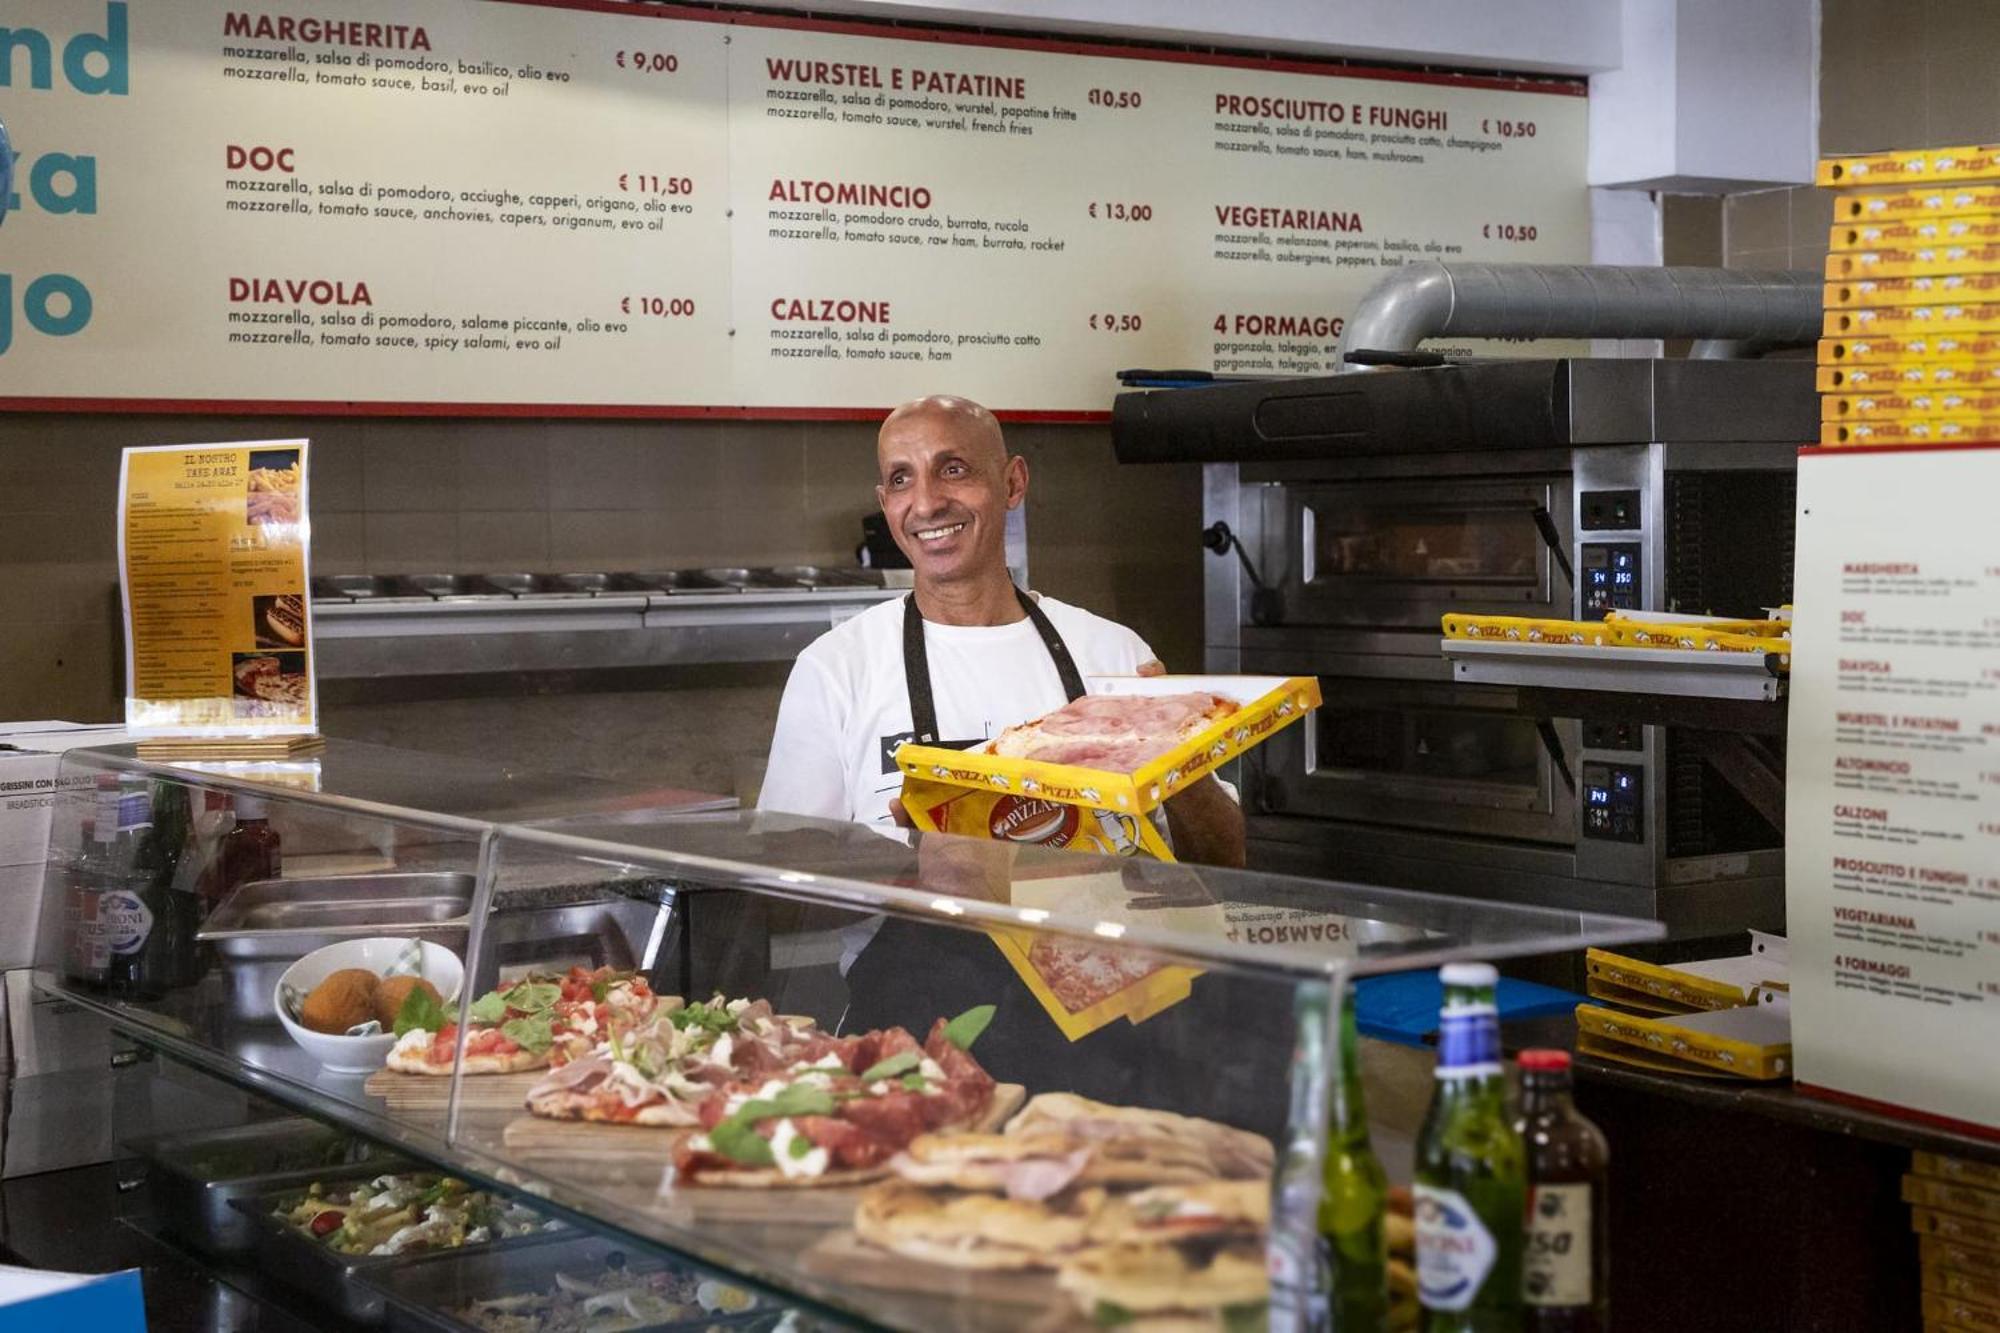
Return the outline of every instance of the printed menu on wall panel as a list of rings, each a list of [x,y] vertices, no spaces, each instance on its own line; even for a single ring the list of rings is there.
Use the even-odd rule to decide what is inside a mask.
[[[353,0],[337,10],[235,7],[217,0],[141,6],[118,0],[24,0],[10,9],[5,115],[25,153],[0,290],[0,404],[72,400],[437,405],[557,413],[868,408],[948,389],[1008,410],[1073,414],[1107,410],[1119,368],[1142,365],[1247,374],[1323,373],[1356,300],[1387,269],[1417,259],[1583,262],[1589,254],[1580,85],[1344,72],[1007,39],[893,36],[761,15],[615,12],[504,0]]]
[[[1990,498],[2000,491],[2000,448],[1808,453],[1799,468],[1795,623],[1787,788],[1787,888],[1795,1059],[1801,1082],[1973,1124],[2000,1129],[2000,1092],[1988,1056],[2000,1047],[2000,561],[1990,536]]]
[[[316,731],[316,696],[310,625],[306,439],[134,448],[124,450],[120,491],[120,558],[126,646],[126,722],[132,734],[152,736],[300,736]]]

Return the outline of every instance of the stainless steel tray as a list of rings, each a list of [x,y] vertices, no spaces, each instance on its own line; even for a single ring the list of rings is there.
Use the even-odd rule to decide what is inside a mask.
[[[146,1186],[162,1231],[218,1258],[240,1256],[254,1249],[258,1224],[232,1203],[236,1199],[274,1191],[308,1187],[313,1180],[359,1168],[375,1172],[407,1168],[407,1164],[372,1143],[306,1118],[288,1118],[222,1129],[149,1136],[126,1142],[125,1149],[147,1160]],[[287,1153],[311,1153],[317,1148],[327,1155],[316,1163],[273,1169],[267,1163]],[[240,1170],[203,1161],[219,1154],[265,1160],[262,1169]]]
[[[380,1286],[362,1279],[367,1275],[417,1261],[418,1255],[352,1256],[338,1254],[272,1216],[279,1202],[303,1191],[303,1184],[240,1196],[229,1205],[252,1219],[255,1251],[259,1265],[267,1273],[316,1298],[341,1317],[364,1323],[381,1322],[387,1301]],[[508,1263],[516,1262],[518,1251],[573,1238],[574,1231],[564,1230],[502,1240],[460,1249],[454,1255],[504,1254]],[[328,1183],[346,1182],[377,1173],[356,1172],[343,1174],[321,1173],[313,1178]]]
[[[839,569],[814,565],[776,566],[767,572],[775,578],[799,586],[815,590],[846,589],[857,587],[880,587],[879,580],[868,577],[866,571]]]
[[[426,871],[261,880],[242,885],[212,912],[197,938],[216,942],[224,956],[263,956],[229,946],[245,940],[264,941],[310,937],[346,938],[457,927],[462,935],[473,895],[475,875],[465,872]]]
[[[646,572],[620,576],[631,579],[647,588],[673,595],[707,595],[739,593],[740,587],[696,570],[669,570]]]
[[[395,595],[394,580],[387,576],[360,575],[331,575],[314,578],[311,582],[311,593],[314,598],[369,600]]]
[[[618,1244],[600,1237],[537,1246],[529,1252],[439,1254],[367,1271],[361,1280],[379,1289],[386,1299],[389,1327],[402,1333],[478,1333],[477,1327],[454,1314],[474,1302],[547,1290],[558,1273],[585,1273],[605,1268],[607,1257],[615,1253],[627,1255],[629,1271],[641,1275],[666,1269],[699,1272],[646,1250]],[[761,1307],[733,1315],[704,1315],[692,1320],[647,1325],[642,1333],[714,1328],[753,1330],[775,1324],[784,1312]],[[732,1279],[718,1274],[717,1280],[735,1284]]]

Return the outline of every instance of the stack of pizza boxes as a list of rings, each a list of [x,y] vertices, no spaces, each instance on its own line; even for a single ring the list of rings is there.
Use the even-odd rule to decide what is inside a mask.
[[[1826,270],[1824,327],[1818,355],[1818,385],[1822,395],[1821,445],[1832,447],[1923,446],[2000,440],[2000,145],[1926,149],[1823,159],[1818,168],[1818,185],[1839,191]]]
[[[2000,1165],[1919,1151],[1912,1154],[1911,1170],[1903,1179],[1903,1199],[1912,1206],[1912,1224],[1919,1237],[1924,1327],[1965,1333],[2000,1333]]]

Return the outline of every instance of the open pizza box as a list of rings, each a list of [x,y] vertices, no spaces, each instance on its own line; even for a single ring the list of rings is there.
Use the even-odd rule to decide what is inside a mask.
[[[1094,676],[1086,678],[1090,695],[1163,696],[1203,691],[1241,702],[1241,706],[1132,772],[1117,772],[994,755],[982,746],[969,751],[905,743],[894,758],[904,777],[902,801],[918,828],[1112,855],[1148,854],[1167,861],[1174,858],[1149,815],[1175,795],[1320,706],[1321,696],[1316,678],[1248,675],[1188,675],[1184,676]]]

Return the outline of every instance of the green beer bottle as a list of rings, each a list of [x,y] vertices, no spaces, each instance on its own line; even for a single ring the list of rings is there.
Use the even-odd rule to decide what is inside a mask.
[[[1328,1132],[1318,1219],[1319,1246],[1331,1327],[1336,1333],[1371,1333],[1387,1327],[1388,1312],[1386,1210],[1388,1178],[1370,1143],[1360,1072],[1354,996],[1350,987],[1341,1003],[1339,1069],[1329,1100]]]
[[[1418,1141],[1414,1186],[1418,1281],[1425,1333],[1519,1333],[1523,1311],[1521,1291],[1526,1181],[1526,1153],[1507,1106],[1506,1080],[1499,1039],[1495,969],[1485,964],[1449,964],[1440,971],[1444,992],[1434,1096]]]

